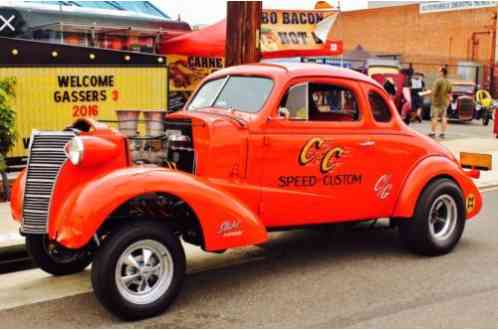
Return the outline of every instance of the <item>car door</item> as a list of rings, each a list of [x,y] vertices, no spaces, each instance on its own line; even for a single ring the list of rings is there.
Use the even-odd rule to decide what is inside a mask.
[[[269,227],[285,227],[306,224],[349,220],[363,218],[368,215],[368,206],[362,203],[365,171],[368,165],[362,155],[364,149],[369,149],[369,142],[361,133],[366,123],[363,110],[366,105],[361,93],[360,85],[353,80],[330,79],[302,79],[291,84],[278,109],[268,120],[264,132],[264,153],[262,183],[262,201],[260,212],[263,221]]]
[[[364,83],[364,89],[369,105],[368,114],[372,120],[372,126],[364,131],[364,137],[370,142],[370,146],[364,151],[364,155],[370,162],[369,175],[364,178],[366,190],[364,197],[366,202],[376,206],[371,209],[371,218],[389,217],[392,213],[406,178],[416,164],[426,153],[414,137],[415,132],[410,132],[405,129],[400,129],[401,122],[395,118],[395,106],[386,93],[376,86]]]

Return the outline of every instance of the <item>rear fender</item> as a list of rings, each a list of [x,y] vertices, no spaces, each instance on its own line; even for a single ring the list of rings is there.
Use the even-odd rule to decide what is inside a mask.
[[[87,244],[100,227],[117,208],[133,198],[150,193],[162,193],[175,196],[181,199],[190,206],[198,218],[203,232],[204,242],[204,248],[208,251],[217,251],[235,247],[261,243],[267,240],[267,231],[256,215],[245,206],[232,196],[211,186],[208,181],[199,178],[182,172],[156,168],[127,168],[115,171],[105,176],[86,183],[75,189],[67,196],[56,218],[50,221],[56,225],[49,227],[49,235],[68,248],[80,248]]]
[[[461,169],[457,163],[443,156],[431,156],[421,161],[411,172],[405,182],[395,208],[393,216],[400,218],[409,218],[413,217],[418,198],[428,184],[434,179],[440,177],[446,177],[452,179],[461,189],[466,203],[467,215],[467,219],[474,217],[480,210],[482,206],[482,196],[470,177]]]

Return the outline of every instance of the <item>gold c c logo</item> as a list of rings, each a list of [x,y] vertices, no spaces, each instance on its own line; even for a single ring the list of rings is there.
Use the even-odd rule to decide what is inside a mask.
[[[320,160],[320,172],[325,174],[329,172],[334,169],[336,160],[342,157],[344,153],[344,149],[340,147],[336,147],[328,150],[324,148],[326,150],[321,150],[325,142],[325,140],[321,138],[316,137],[309,140],[303,147],[299,155],[298,160],[299,164],[303,166],[315,160]]]
[[[330,171],[334,168],[334,159],[337,159],[341,157],[344,151],[344,150],[338,147],[334,148],[327,151],[321,162],[320,169],[321,173],[326,173]]]
[[[305,144],[299,156],[299,160],[298,160],[300,165],[305,165],[312,161],[314,158],[309,155],[310,151],[310,149],[314,147],[318,151],[322,145],[324,141],[323,139],[319,138],[312,138]]]

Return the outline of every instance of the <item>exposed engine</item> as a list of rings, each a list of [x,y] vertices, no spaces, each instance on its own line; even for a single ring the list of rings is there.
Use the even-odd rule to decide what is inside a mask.
[[[192,124],[191,120],[169,120],[164,122],[165,136],[166,136],[165,151],[166,162],[169,162],[170,165],[180,170],[191,173],[195,173],[195,165],[196,161],[195,156],[195,152],[193,146]]]
[[[118,121],[118,129],[129,139],[129,149],[132,161],[138,164],[151,164],[176,169],[190,173],[195,173],[195,152],[193,147],[192,120],[164,120],[164,112],[156,111],[144,111],[144,120],[140,120],[140,115],[143,111],[117,111]],[[139,125],[142,121],[145,125],[145,135],[140,134]]]

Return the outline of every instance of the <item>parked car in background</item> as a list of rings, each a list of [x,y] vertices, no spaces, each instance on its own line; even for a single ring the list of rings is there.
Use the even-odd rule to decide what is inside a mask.
[[[490,93],[487,90],[481,89],[476,92],[475,99],[476,105],[475,118],[482,121],[483,125],[486,126],[488,125],[490,120],[493,118],[493,114],[495,107],[495,103]]]
[[[376,74],[399,74],[400,70],[399,66],[391,65],[369,65],[367,69],[367,75],[371,77]]]
[[[406,76],[404,74],[388,71],[390,72],[377,72],[369,76],[383,86],[390,95],[394,102],[399,113],[400,113],[403,106],[406,101],[403,95],[403,87],[405,83]],[[390,83],[394,86],[393,93],[389,92],[386,88],[386,83]]]
[[[451,99],[450,104],[447,111],[448,119],[452,120],[463,121],[472,121],[475,116],[475,110],[476,106],[475,101],[476,85],[473,81],[451,80],[452,88]]]

